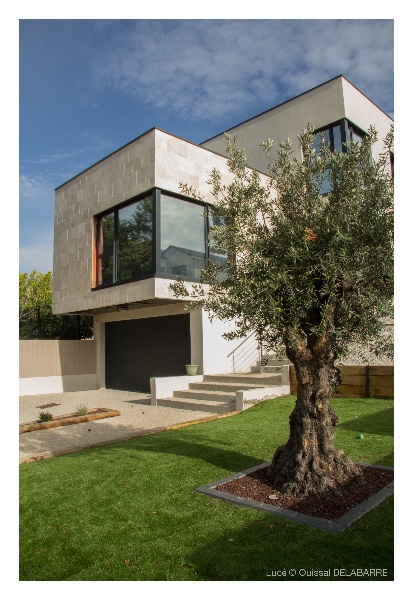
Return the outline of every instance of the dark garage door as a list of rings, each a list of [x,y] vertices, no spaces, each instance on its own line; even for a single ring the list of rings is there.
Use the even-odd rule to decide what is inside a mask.
[[[150,392],[150,377],[186,375],[185,364],[190,363],[190,319],[189,314],[152,318],[147,318],[106,323],[105,334],[106,374],[106,388],[113,389],[146,392]]]

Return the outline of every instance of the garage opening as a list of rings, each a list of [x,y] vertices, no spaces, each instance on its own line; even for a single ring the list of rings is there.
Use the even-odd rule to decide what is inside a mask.
[[[106,388],[128,391],[150,392],[150,377],[186,375],[185,364],[191,363],[190,338],[190,314],[179,315],[112,322],[106,323],[105,327],[106,379]]]

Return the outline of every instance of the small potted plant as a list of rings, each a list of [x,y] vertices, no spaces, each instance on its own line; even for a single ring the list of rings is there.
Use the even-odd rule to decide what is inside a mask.
[[[191,365],[185,365],[187,373],[187,375],[192,376],[197,375],[198,365],[194,365],[190,364]]]

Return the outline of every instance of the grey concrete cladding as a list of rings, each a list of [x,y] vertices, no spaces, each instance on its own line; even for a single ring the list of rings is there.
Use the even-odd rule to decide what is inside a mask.
[[[155,298],[155,287],[153,282],[141,282],[137,285],[129,286],[122,285],[109,289],[92,291],[93,216],[156,187],[175,193],[180,193],[179,182],[182,181],[194,187],[212,204],[213,199],[206,183],[214,167],[228,174],[225,158],[207,150],[154,128],[147,133],[56,189],[55,214],[54,268],[53,309],[54,313],[65,313],[114,305],[124,302]]]

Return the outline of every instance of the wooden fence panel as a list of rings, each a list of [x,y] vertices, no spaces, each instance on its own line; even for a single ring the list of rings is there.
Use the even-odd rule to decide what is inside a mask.
[[[343,366],[339,366],[342,376],[342,383],[333,397],[365,398],[367,397],[385,399],[394,398],[394,366],[390,365],[361,366],[357,365],[351,366]],[[296,395],[297,389],[297,381],[294,367],[290,366],[290,377],[291,393]]]

